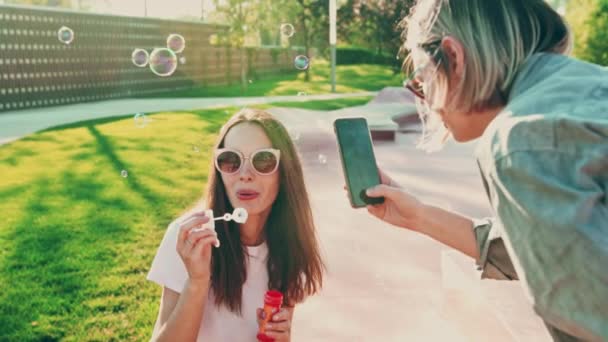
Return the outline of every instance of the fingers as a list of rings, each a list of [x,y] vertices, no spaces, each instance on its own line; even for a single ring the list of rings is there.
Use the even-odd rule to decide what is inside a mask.
[[[291,322],[289,321],[285,321],[281,322],[270,322],[266,324],[265,331],[266,335],[270,337],[274,337],[273,334],[275,334],[279,335],[282,333],[288,333],[290,330],[291,326]]]
[[[290,320],[291,314],[291,310],[287,308],[283,308],[277,313],[273,314],[272,319],[273,322],[280,322]]]
[[[205,230],[194,232],[188,232],[184,247],[186,253],[188,254],[192,252],[195,247],[201,243],[205,239],[211,238],[214,244],[219,241],[217,237],[217,233],[215,231],[208,229],[203,229]]]
[[[193,214],[179,224],[180,231],[178,237],[178,241],[177,246],[178,250],[185,248],[186,239],[188,238],[188,233],[194,228],[202,225],[208,222],[209,218],[205,214],[204,212],[199,212]]]
[[[291,317],[292,319],[293,308],[287,307],[289,308],[282,308],[279,312],[272,315],[271,321],[266,324],[265,328],[265,332],[267,336],[275,339],[275,341],[289,341],[291,326]]]
[[[367,196],[372,197],[385,197],[391,199],[393,199],[397,197],[401,192],[402,191],[398,188],[383,184],[367,189],[366,192]]]
[[[381,219],[385,216],[384,215],[385,207],[382,205],[375,206],[373,205],[369,205],[366,207],[369,213]]]
[[[260,323],[266,320],[266,313],[262,308],[258,308],[256,311],[258,319],[258,323]],[[273,309],[273,314],[275,314],[277,313],[277,309]],[[271,320],[270,318],[269,320]]]
[[[196,227],[201,226],[206,223],[209,222],[210,218],[206,216],[204,211],[200,212],[197,212],[193,214],[183,221],[182,220],[181,226],[185,226],[189,228],[193,228]]]
[[[191,248],[191,255],[199,255],[202,253],[203,249],[210,245],[215,245],[218,241],[217,236],[214,234],[201,238],[200,238],[194,243],[193,244]]]

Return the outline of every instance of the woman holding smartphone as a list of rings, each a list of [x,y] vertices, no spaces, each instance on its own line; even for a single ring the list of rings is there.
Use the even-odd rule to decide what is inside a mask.
[[[560,16],[543,0],[420,0],[406,20],[405,44],[415,71],[407,86],[417,97],[419,112],[424,124],[424,136],[420,145],[428,150],[438,150],[451,136],[460,143],[479,138],[476,154],[483,183],[496,216],[490,219],[476,220],[421,203],[381,171],[382,184],[368,190],[368,196],[385,198],[385,203],[367,207],[370,213],[386,222],[422,233],[463,252],[476,260],[484,278],[520,280],[537,313],[544,321],[551,335],[558,341],[608,341],[608,69],[565,56],[571,46],[569,30]]]
[[[208,223],[211,218],[200,212],[189,213],[169,225],[147,278],[163,286],[159,312],[152,339],[156,341],[255,341],[259,325],[263,317],[261,309],[266,291],[270,289],[281,291],[284,297],[283,310],[275,313],[265,328],[266,335],[278,342],[291,340],[291,326],[295,305],[319,291],[322,285],[323,264],[320,255],[308,197],[298,156],[285,128],[269,114],[261,110],[245,109],[235,115],[222,129],[213,152],[214,159],[206,189],[205,204],[218,216],[233,212],[234,208],[245,208],[249,218],[243,223],[215,221],[216,229],[194,230]]]

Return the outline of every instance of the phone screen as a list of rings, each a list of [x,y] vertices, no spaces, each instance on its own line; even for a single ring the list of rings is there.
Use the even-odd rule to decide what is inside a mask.
[[[334,127],[340,151],[342,164],[347,186],[350,194],[351,205],[356,208],[364,207],[369,204],[378,204],[383,202],[384,198],[370,198],[364,193],[367,189],[381,183],[374,154],[370,133],[365,118],[343,118],[334,121]]]

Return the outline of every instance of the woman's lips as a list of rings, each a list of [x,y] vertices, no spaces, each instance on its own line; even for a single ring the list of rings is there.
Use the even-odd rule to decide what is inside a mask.
[[[259,195],[259,193],[254,191],[250,191],[246,190],[248,191],[238,191],[237,194],[238,199],[244,201],[252,200],[258,197]]]

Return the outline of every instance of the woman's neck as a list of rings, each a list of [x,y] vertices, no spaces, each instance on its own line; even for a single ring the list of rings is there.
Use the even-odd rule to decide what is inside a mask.
[[[247,246],[255,246],[259,245],[264,242],[266,237],[264,229],[265,227],[269,212],[267,211],[257,215],[253,215],[249,216],[246,222],[240,225],[240,229],[241,239],[242,243]]]

